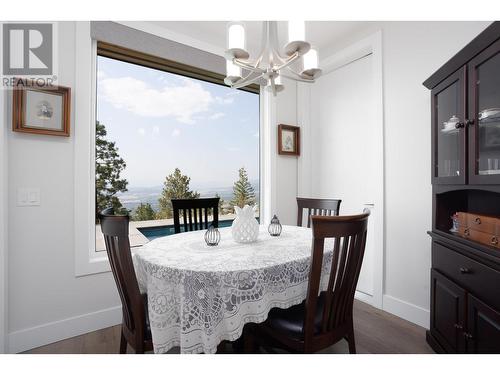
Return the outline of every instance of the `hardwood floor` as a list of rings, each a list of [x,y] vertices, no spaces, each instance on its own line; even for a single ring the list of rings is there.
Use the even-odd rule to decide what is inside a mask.
[[[359,301],[355,301],[354,312],[354,323],[357,351],[361,354],[397,354],[401,353],[414,354],[420,354],[433,353],[432,349],[428,346],[425,340],[425,329],[386,312],[376,309],[369,305]],[[24,353],[37,354],[89,354],[118,353],[120,337],[120,326],[118,325],[65,340],[31,350]],[[332,353],[339,354],[348,353],[348,347],[346,342],[342,341],[326,349],[320,353]],[[178,348],[174,348],[168,353],[179,353]]]

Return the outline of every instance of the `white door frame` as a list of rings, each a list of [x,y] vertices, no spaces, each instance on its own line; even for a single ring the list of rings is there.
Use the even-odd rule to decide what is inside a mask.
[[[382,308],[384,289],[384,235],[385,231],[384,214],[385,203],[384,198],[384,132],[383,109],[382,31],[377,32],[320,61],[324,75],[365,56],[371,55],[374,92],[375,109],[373,126],[377,129],[373,140],[376,160],[376,164],[379,169],[376,174],[374,202],[366,202],[374,205],[372,209],[372,217],[375,222],[375,229],[374,238],[375,246],[373,280],[373,297],[356,291],[356,298],[366,302],[378,308]],[[311,88],[309,84],[300,83],[298,87],[297,99],[298,121],[301,127],[302,149],[302,154],[298,162],[298,196],[311,196],[312,188],[311,184],[312,178],[310,112]]]

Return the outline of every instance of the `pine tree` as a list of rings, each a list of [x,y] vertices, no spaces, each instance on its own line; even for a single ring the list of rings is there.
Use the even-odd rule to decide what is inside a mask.
[[[159,211],[157,215],[158,219],[171,218],[172,216],[172,210],[171,199],[188,199],[199,198],[200,194],[189,189],[190,177],[183,175],[177,167],[173,173],[166,177],[161,196],[159,199]]]
[[[154,220],[156,217],[156,213],[155,211],[150,204],[151,203],[140,203],[140,204],[135,210],[135,212],[133,216],[133,220],[138,221],[150,220]]]
[[[121,173],[126,167],[125,161],[120,157],[115,143],[106,139],[107,132],[104,125],[97,121],[96,124],[96,213],[108,207],[113,207],[117,212],[123,206],[115,194],[127,191],[128,180],[121,178]]]
[[[239,169],[239,179],[234,183],[233,188],[233,198],[231,201],[231,206],[237,206],[242,208],[246,205],[255,205],[256,201],[255,193],[253,188],[248,180],[248,176],[246,171],[244,167]]]
[[[223,207],[223,206],[225,202],[223,198],[222,199],[218,193],[216,193],[215,196],[217,198],[219,198],[218,209],[219,215],[220,215],[224,214]]]

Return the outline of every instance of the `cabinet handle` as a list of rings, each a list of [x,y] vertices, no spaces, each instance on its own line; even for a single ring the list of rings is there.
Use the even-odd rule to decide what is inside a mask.
[[[465,228],[464,231],[464,236],[469,236],[470,234],[470,230],[469,228]]]
[[[463,128],[465,127],[465,123],[463,122],[457,122],[456,124],[455,122],[455,127],[456,129]]]
[[[457,330],[462,330],[463,328],[463,326],[459,324],[454,324],[454,328],[459,329]]]
[[[470,269],[469,269],[465,267],[460,267],[459,269],[460,273],[464,274],[468,274],[471,273]]]
[[[491,244],[495,246],[497,246],[499,242],[497,237],[495,236],[493,236],[491,240]]]
[[[473,337],[470,333],[464,332],[463,335],[467,340],[472,340],[473,338]]]
[[[474,222],[476,223],[474,224],[479,224],[477,225],[481,224],[481,219],[478,217],[476,217]]]

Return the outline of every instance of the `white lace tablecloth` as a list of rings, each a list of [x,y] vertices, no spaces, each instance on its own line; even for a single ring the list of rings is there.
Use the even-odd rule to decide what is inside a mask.
[[[204,241],[204,231],[188,232],[156,239],[134,252],[134,263],[141,290],[148,293],[148,309],[154,349],[154,353],[164,353],[173,347],[180,346],[181,353],[216,353],[217,345],[223,340],[235,340],[241,336],[244,324],[250,322],[258,323],[265,320],[272,307],[286,308],[302,302],[306,296],[311,250],[312,234],[310,229],[284,225],[281,237],[270,237],[265,226],[261,226],[258,241],[250,244],[238,244],[232,240],[230,228],[220,228],[221,240],[217,247],[208,247]],[[331,262],[331,252],[325,251],[323,270],[329,269]]]

